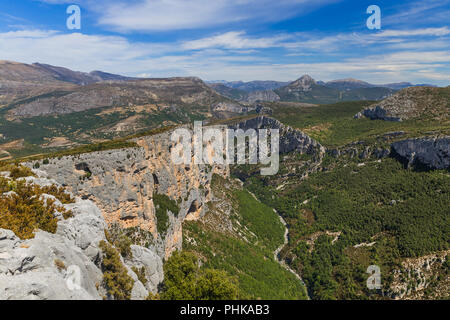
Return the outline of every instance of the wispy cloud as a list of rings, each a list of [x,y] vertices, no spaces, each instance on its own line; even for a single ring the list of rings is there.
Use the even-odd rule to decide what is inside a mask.
[[[429,23],[442,22],[447,23],[450,12],[449,3],[450,5],[450,0],[418,0],[409,2],[407,7],[401,6],[397,7],[396,13],[383,17],[383,24],[389,27],[402,25],[406,27],[411,27],[412,24],[416,26]]]
[[[402,37],[425,36],[442,36],[449,35],[450,33],[450,29],[447,27],[442,27],[440,28],[428,28],[418,29],[396,30],[389,30],[383,31],[375,35],[377,37]]]
[[[283,35],[272,37],[264,37],[260,38],[252,37],[248,37],[244,31],[240,31],[238,32],[229,32],[222,34],[200,39],[189,41],[183,43],[183,48],[187,50],[196,50],[209,48],[216,47],[220,47],[228,49],[248,49],[267,48],[281,46],[283,41],[291,37],[287,35]]]
[[[389,53],[362,55],[358,58],[338,57],[328,63],[318,60],[300,63],[296,62],[283,62],[256,55],[243,49],[246,54],[230,55],[228,48],[240,47],[232,41],[217,40],[179,43],[154,43],[132,42],[121,36],[84,35],[79,33],[65,34],[53,31],[33,30],[0,33],[0,58],[31,63],[36,61],[64,66],[81,71],[90,71],[96,69],[135,76],[141,75],[157,77],[195,75],[207,80],[217,79],[236,80],[274,79],[279,80],[292,80],[307,72],[318,79],[329,80],[339,78],[358,77],[364,80],[379,83],[399,81],[426,82],[431,81],[447,85],[450,81],[450,47],[435,51],[429,50],[412,51],[407,49]],[[253,38],[254,43],[240,46],[244,48],[256,46],[265,47],[273,44],[284,46],[292,39],[265,39]],[[244,33],[237,32],[234,36],[246,38]],[[301,54],[297,60],[304,60]],[[342,35],[337,39],[344,39]]]
[[[252,21],[281,21],[300,14],[304,14],[328,4],[343,1],[341,0],[214,0],[134,0],[130,1],[120,0],[79,0],[79,3],[98,13],[98,23],[118,31],[128,32],[135,31],[164,31],[199,28],[209,28],[222,25]],[[66,0],[39,0],[48,3],[70,3]]]

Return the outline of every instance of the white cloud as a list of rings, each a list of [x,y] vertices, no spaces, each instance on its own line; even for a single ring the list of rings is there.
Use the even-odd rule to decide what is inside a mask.
[[[382,24],[389,27],[403,25],[407,27],[425,25],[431,23],[447,23],[450,12],[448,5],[450,4],[450,0],[419,0],[409,2],[406,7],[403,3],[397,5],[395,14],[384,16],[382,19]]]
[[[287,19],[296,15],[303,14],[327,4],[338,2],[343,0],[218,0],[134,0],[130,1],[120,0],[78,0],[79,4],[99,14],[98,22],[102,25],[108,26],[115,30],[126,32],[135,31],[162,31],[201,28],[209,28],[221,25],[247,21],[278,21]],[[69,0],[39,0],[48,3],[69,3]]]
[[[229,32],[211,37],[196,40],[188,41],[183,43],[183,48],[187,50],[195,50],[211,48],[215,47],[219,47],[229,49],[248,49],[267,48],[281,46],[281,41],[285,40],[290,37],[281,35],[281,36],[262,38],[251,38],[246,36],[245,32],[241,31],[242,32]]]
[[[374,36],[378,37],[401,37],[424,36],[442,36],[449,35],[450,33],[450,29],[447,27],[443,27],[441,28],[429,28],[419,29],[397,30],[387,30],[379,33]]]
[[[345,34],[325,37],[303,34],[291,36],[308,37],[304,49],[313,48],[322,54],[316,59],[314,55],[302,54],[302,49],[297,52],[291,51],[290,45],[301,45],[302,41],[289,38],[252,38],[242,32],[228,33],[224,37],[214,36],[209,38],[180,43],[152,43],[132,42],[121,36],[88,35],[77,33],[67,34],[42,30],[22,30],[20,31],[0,33],[0,59],[11,60],[28,63],[39,62],[62,66],[81,71],[99,70],[133,76],[142,75],[156,77],[181,76],[199,76],[206,80],[253,80],[257,79],[292,80],[307,72],[317,79],[326,80],[352,77],[375,83],[382,83],[402,81],[421,82],[430,82],[447,86],[450,82],[450,46],[439,47],[437,52],[430,47],[416,48],[414,52],[407,48],[389,52],[381,49],[377,55],[367,53],[380,49],[375,46],[375,50],[362,52],[358,58],[350,58],[345,55],[355,43],[359,44],[369,40],[356,34]],[[273,45],[289,49],[289,62],[279,60],[280,56],[257,55],[251,48],[262,50]],[[338,49],[340,45],[346,47],[344,51],[338,51],[328,54],[321,49],[331,44]],[[404,43],[396,42],[391,45]]]
[[[111,70],[116,70],[119,72],[133,72],[139,69],[138,63],[139,59],[143,58],[152,53],[156,54],[163,52],[167,49],[162,45],[157,44],[131,43],[123,37],[109,36],[86,35],[78,33],[66,34],[58,33],[53,31],[31,30],[24,30],[22,31],[0,33],[0,58],[7,60],[11,60],[29,63],[36,62],[41,62],[64,66],[82,71],[89,71],[98,69]]]

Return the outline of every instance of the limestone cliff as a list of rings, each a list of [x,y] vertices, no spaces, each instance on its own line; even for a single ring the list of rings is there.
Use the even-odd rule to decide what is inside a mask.
[[[280,129],[280,153],[298,152],[301,154],[307,153],[308,154],[317,154],[321,156],[325,153],[326,149],[322,145],[299,130],[297,130],[285,125],[279,121],[273,118],[265,116],[261,116],[249,119],[230,126],[230,128],[247,130],[250,129]]]
[[[153,236],[153,242],[149,246],[154,248],[160,257],[167,259],[174,250],[182,248],[182,222],[186,219],[196,219],[203,215],[207,207],[205,204],[210,200],[210,183],[214,172],[226,177],[228,173],[226,168],[212,167],[204,165],[194,166],[176,166],[171,163],[171,153],[172,143],[170,139],[171,131],[161,134],[133,139],[139,147],[133,148],[113,150],[62,157],[58,159],[50,159],[49,164],[40,163],[40,168],[46,172],[59,183],[65,186],[76,195],[94,201],[101,210],[106,221],[109,225],[117,223],[124,228],[137,227],[150,232]],[[177,203],[179,213],[168,212],[168,221],[167,230],[158,230],[155,204],[153,200],[154,194],[164,194]]]

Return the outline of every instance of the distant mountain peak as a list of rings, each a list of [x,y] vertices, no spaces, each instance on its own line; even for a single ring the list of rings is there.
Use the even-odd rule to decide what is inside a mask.
[[[289,85],[289,87],[294,87],[306,92],[312,90],[312,86],[316,85],[317,84],[316,82],[311,76],[307,75],[304,75]]]
[[[313,83],[315,84],[316,82],[312,77],[306,74],[304,75],[297,80],[298,81],[304,83]]]

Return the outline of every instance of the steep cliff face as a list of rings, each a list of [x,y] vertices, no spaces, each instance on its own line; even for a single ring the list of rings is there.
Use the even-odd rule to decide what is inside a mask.
[[[319,143],[302,132],[285,125],[279,121],[273,118],[265,116],[261,116],[243,121],[229,127],[236,129],[241,129],[245,130],[252,129],[280,129],[280,153],[298,152],[301,154],[317,154],[321,156],[325,153],[326,149]]]
[[[392,150],[394,151],[394,155],[398,156],[408,164],[408,167],[413,166],[424,166],[430,169],[445,169],[450,168],[450,136],[439,138],[423,138],[403,140],[392,144]]]
[[[264,91],[256,91],[249,93],[247,97],[243,100],[246,102],[253,103],[261,101],[267,101],[271,102],[280,101],[280,97],[272,90],[266,90]]]
[[[210,184],[214,172],[225,177],[229,174],[227,168],[212,167],[204,165],[194,166],[175,166],[171,161],[171,153],[172,143],[170,139],[171,131],[162,134],[134,139],[140,147],[91,153],[53,159],[46,165],[41,162],[41,169],[45,171],[59,183],[65,186],[76,195],[94,201],[101,210],[106,222],[110,225],[117,223],[123,228],[138,227],[151,233],[154,241],[149,246],[154,248],[160,257],[167,259],[174,250],[182,248],[182,223],[185,219],[194,220],[202,216],[207,208],[206,203],[211,199]],[[167,211],[167,216],[159,216],[159,224],[157,214],[158,205],[154,200],[154,194],[167,195],[178,208],[178,212]]]

